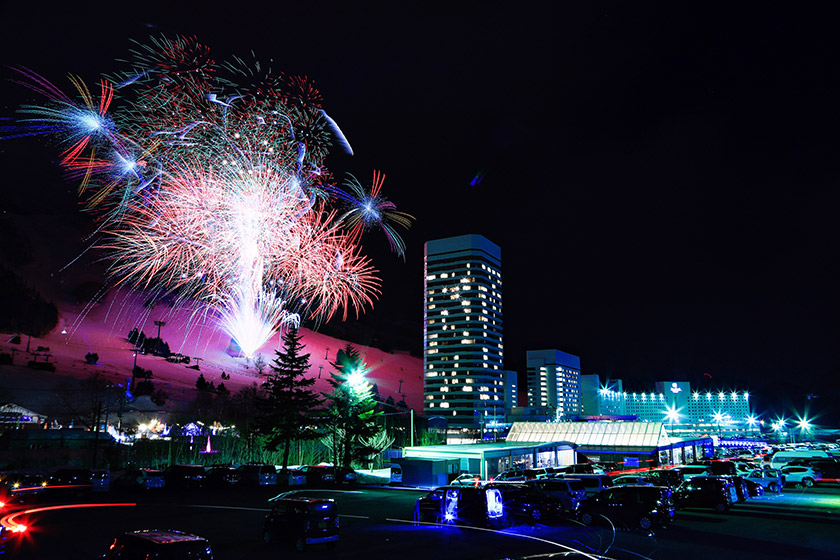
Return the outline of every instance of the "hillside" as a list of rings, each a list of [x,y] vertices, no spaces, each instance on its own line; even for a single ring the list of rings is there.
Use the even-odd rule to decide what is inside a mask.
[[[0,366],[0,385],[12,390],[24,406],[36,406],[47,399],[52,390],[49,381],[69,377],[81,379],[97,371],[120,384],[130,377],[135,358],[132,344],[127,341],[127,332],[136,327],[150,337],[158,336],[155,321],[162,322],[159,336],[169,344],[171,351],[191,357],[190,366],[195,366],[197,357],[200,373],[184,364],[169,363],[160,357],[137,355],[137,366],[153,371],[155,386],[167,392],[175,407],[194,399],[196,379],[201,372],[207,380],[219,384],[222,371],[231,376],[223,382],[233,392],[260,379],[254,360],[229,354],[229,338],[215,329],[211,320],[192,317],[190,310],[158,304],[152,309],[145,308],[143,294],[116,290],[94,305],[56,302],[60,312],[59,325],[47,337],[29,340],[24,336],[19,344],[11,344],[13,333],[0,334],[0,352],[14,352],[14,366]],[[419,410],[422,406],[422,361],[403,352],[387,352],[376,348],[354,344],[361,352],[370,368],[368,379],[377,385],[382,399],[405,400],[409,407]],[[327,381],[337,351],[345,346],[347,342],[307,329],[302,329],[305,351],[309,353],[311,366],[308,376],[316,379],[315,390],[325,391],[329,389]],[[38,373],[24,366],[31,359],[54,362],[57,370],[55,374]],[[280,341],[276,333],[258,353],[267,362],[273,360]],[[97,365],[86,364],[84,357],[89,352],[98,354]],[[31,353],[25,353],[28,343]]]

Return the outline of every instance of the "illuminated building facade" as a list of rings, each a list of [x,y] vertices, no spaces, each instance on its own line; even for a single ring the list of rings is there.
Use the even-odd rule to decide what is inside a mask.
[[[577,416],[583,414],[581,387],[580,358],[561,351],[552,349],[527,351],[528,406],[536,408],[549,408],[553,419],[562,419],[572,416]]]
[[[505,392],[503,370],[503,345],[501,252],[499,247],[480,235],[465,235],[430,241],[425,244],[424,279],[424,411],[427,417],[443,417],[450,428],[492,431],[503,422],[505,409]]]
[[[518,403],[518,374],[516,371],[508,370],[503,371],[504,383],[504,398],[506,414],[514,408],[519,406]]]
[[[704,433],[722,435],[754,434],[759,432],[759,424],[753,415],[748,392],[735,390],[693,391],[689,382],[671,381],[655,383],[655,391],[638,393],[625,391],[621,380],[607,380],[602,384],[598,374],[582,376],[584,409],[583,414],[589,416],[633,415],[643,422],[664,422],[672,434],[691,433]]]

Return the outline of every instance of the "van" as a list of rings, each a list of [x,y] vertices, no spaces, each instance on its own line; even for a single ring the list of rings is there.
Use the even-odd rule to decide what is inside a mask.
[[[828,452],[816,450],[796,450],[794,451],[778,451],[771,456],[768,462],[766,457],[764,463],[775,469],[781,469],[794,459],[828,459],[832,457]]]

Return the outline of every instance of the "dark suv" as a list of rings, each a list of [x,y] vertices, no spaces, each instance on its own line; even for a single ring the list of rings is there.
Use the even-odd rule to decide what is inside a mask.
[[[200,488],[204,487],[206,480],[206,472],[204,467],[200,465],[193,465],[184,464],[180,465],[171,465],[164,470],[165,486],[171,489]]]
[[[486,527],[501,527],[508,524],[508,518],[504,509],[502,493],[498,488],[485,486],[448,486],[439,488],[421,497],[416,502],[414,515],[415,521],[423,523],[449,523]]]
[[[272,507],[271,512],[266,516],[264,524],[264,539],[266,543],[277,542],[284,542],[294,545],[299,552],[309,545],[324,543],[330,549],[337,544],[339,537],[339,522],[335,500],[330,499],[286,498],[278,496],[269,501]]]
[[[242,483],[258,486],[269,485],[277,485],[277,474],[276,469],[273,465],[259,464],[247,464],[241,466],[237,469],[240,475],[240,479]]]
[[[56,471],[47,478],[47,485],[50,489],[52,495],[70,497],[68,496],[80,497],[94,490],[93,482],[94,472],[88,469],[74,468],[64,468]]]
[[[738,502],[737,492],[734,486],[724,478],[718,477],[701,476],[693,478],[685,482],[675,490],[673,496],[675,504],[680,508],[689,507],[713,508],[719,513],[725,513],[734,503]]]
[[[111,545],[109,549],[101,558],[105,560],[152,558],[156,560],[178,560],[186,558],[193,560],[213,560],[213,555],[211,547],[207,540],[199,536],[178,531],[156,530],[144,530],[125,533],[117,537]]]
[[[72,468],[64,468],[56,471],[48,477],[48,486],[92,486],[93,473],[90,469]]]
[[[671,493],[668,488],[659,486],[625,485],[601,490],[582,504],[580,515],[581,522],[588,526],[600,518],[607,518],[613,523],[624,523],[628,525],[648,529],[654,525],[663,526],[673,520],[674,514],[674,504],[671,498]]]
[[[352,483],[356,482],[356,473],[352,468],[346,467],[337,467],[326,465],[309,465],[298,468],[298,472],[306,476],[306,486],[318,486],[331,485],[337,483]]]
[[[680,471],[672,469],[656,469],[645,473],[645,475],[649,476],[656,481],[656,484],[662,486],[667,486],[673,489],[682,484],[684,480]]]
[[[580,480],[560,478],[552,478],[548,479],[544,479],[528,481],[525,484],[532,487],[558,501],[561,508],[567,512],[574,513],[578,511],[581,503],[586,497],[586,490],[584,484]]]
[[[525,518],[529,522],[539,522],[555,516],[563,509],[560,500],[525,484],[503,482],[490,484],[484,487],[488,490],[495,488],[501,491],[504,512],[508,518],[515,517]]]

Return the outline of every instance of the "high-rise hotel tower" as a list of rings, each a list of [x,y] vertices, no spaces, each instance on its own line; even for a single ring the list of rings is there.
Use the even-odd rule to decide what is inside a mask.
[[[424,411],[427,416],[445,418],[449,427],[491,431],[503,420],[505,409],[504,399],[501,252],[499,247],[480,235],[465,235],[430,241],[425,244],[424,371]]]

